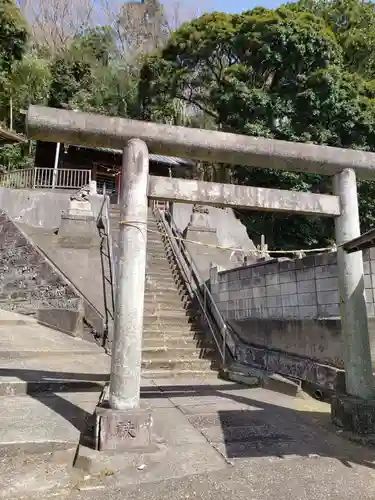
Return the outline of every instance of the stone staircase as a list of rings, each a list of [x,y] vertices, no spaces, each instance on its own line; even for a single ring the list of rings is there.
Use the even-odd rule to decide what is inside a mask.
[[[179,376],[194,376],[205,377],[214,375],[218,367],[217,355],[213,343],[199,325],[199,316],[193,306],[167,242],[164,242],[157,221],[149,208],[148,221],[147,257],[142,362],[142,377],[161,378]],[[120,211],[118,205],[111,205],[111,228],[114,245],[114,255],[116,261],[118,252],[117,247]]]

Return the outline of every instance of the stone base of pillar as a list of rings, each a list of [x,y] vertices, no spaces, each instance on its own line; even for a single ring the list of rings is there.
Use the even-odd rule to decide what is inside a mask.
[[[152,443],[152,414],[150,410],[137,409],[125,410],[117,410],[109,408],[108,401],[108,386],[106,386],[95,412],[96,420],[96,427],[95,431],[96,441],[95,446],[98,451],[125,452],[146,450],[149,449]]]
[[[331,417],[333,424],[347,431],[363,436],[375,434],[375,399],[370,400],[366,400],[347,395],[336,395],[332,398],[331,405]]]

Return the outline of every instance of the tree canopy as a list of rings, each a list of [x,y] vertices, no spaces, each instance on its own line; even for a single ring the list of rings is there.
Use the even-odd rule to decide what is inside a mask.
[[[34,103],[188,126],[228,131],[271,138],[375,151],[375,3],[356,0],[300,0],[272,10],[260,7],[237,14],[218,12],[207,13],[182,24],[176,21],[181,2],[171,6],[164,0],[148,0],[138,3],[115,0],[17,0],[0,0],[0,121],[20,132],[24,131],[23,109]],[[283,248],[327,245],[333,237],[332,219],[279,215],[267,213],[240,213],[252,238],[264,233],[270,246]],[[331,179],[316,175],[203,163],[197,167],[195,175],[209,179],[276,188],[318,192],[331,192]],[[362,231],[375,223],[374,182],[359,182]],[[6,149],[0,156],[9,167],[28,163],[15,145]]]
[[[212,128],[256,136],[375,151],[375,128],[374,72],[371,68],[374,51],[363,40],[372,40],[375,24],[374,5],[353,0],[341,1],[326,1],[307,0],[272,10],[258,8],[236,15],[214,12],[185,24],[172,35],[163,49],[149,57],[142,68],[139,90],[143,114],[146,118],[157,119],[160,107],[168,111],[168,103],[178,100],[188,106],[191,114],[200,113],[210,117]],[[250,234],[265,234],[272,246],[289,247],[326,244],[332,237],[332,222],[322,219],[270,214],[246,213],[246,222]],[[331,188],[329,179],[315,175],[235,167],[231,169],[233,181],[249,185],[321,192],[329,192]],[[363,230],[375,222],[375,207],[368,195],[373,192],[373,183],[360,183],[360,201]]]

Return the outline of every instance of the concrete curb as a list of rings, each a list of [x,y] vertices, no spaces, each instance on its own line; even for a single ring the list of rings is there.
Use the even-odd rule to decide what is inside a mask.
[[[293,397],[297,397],[302,395],[302,390],[299,383],[290,380],[277,374],[273,374],[234,363],[229,366],[220,370],[219,375],[223,379],[232,381],[255,387],[259,387]]]

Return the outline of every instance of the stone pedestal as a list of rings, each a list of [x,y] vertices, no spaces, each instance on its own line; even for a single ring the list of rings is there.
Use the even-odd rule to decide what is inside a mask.
[[[223,252],[217,249],[218,242],[216,230],[203,227],[196,227],[188,225],[184,232],[183,236],[186,239],[185,244],[189,252],[193,257],[196,264],[203,278],[208,280],[209,276],[209,267],[213,259],[217,265],[217,263],[221,262],[220,258]],[[191,243],[195,241],[201,244]]]
[[[82,200],[71,199],[70,201],[69,208],[67,214],[67,215],[74,216],[83,215],[81,216],[93,217],[93,214],[90,201]]]
[[[89,183],[90,196],[91,195],[96,195],[97,193],[97,182],[95,180],[91,180]]]
[[[213,264],[224,269],[228,269],[243,265],[243,254],[239,255],[231,250],[219,248],[219,242],[216,229],[212,227],[208,208],[200,205],[195,205],[189,223],[184,231],[183,235],[186,240],[185,244],[192,256],[198,268],[203,279],[209,279],[209,267]]]
[[[125,410],[118,410],[110,408],[108,402],[108,386],[107,386],[100,401],[95,411],[96,419],[96,450],[101,451],[124,452],[144,450],[148,449],[152,443],[152,415],[150,410],[135,409]]]
[[[209,222],[209,212],[208,208],[202,205],[194,205],[188,228],[195,228],[196,230],[200,229],[202,230],[207,229],[212,231]]]
[[[59,242],[60,246],[72,248],[86,248],[99,245],[100,239],[96,225],[96,220],[92,212],[90,201],[85,201],[71,200],[68,212],[62,214],[60,227],[58,232]]]
[[[336,395],[332,398],[331,405],[331,416],[333,424],[343,429],[343,430],[352,432],[358,435],[375,435],[375,400],[366,400],[347,395]]]

